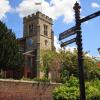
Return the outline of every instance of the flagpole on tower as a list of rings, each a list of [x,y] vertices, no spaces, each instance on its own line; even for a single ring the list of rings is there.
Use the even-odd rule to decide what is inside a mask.
[[[37,0],[35,3],[35,4],[37,7],[37,11],[43,12],[42,11],[42,0]]]

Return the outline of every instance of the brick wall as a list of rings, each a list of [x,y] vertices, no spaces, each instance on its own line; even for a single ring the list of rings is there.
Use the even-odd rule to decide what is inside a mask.
[[[59,85],[60,84],[49,84],[41,83],[41,84],[33,82],[27,81],[21,81],[15,80],[17,81],[9,80],[0,80],[0,100],[53,100],[52,96],[52,92],[54,88],[55,87]]]

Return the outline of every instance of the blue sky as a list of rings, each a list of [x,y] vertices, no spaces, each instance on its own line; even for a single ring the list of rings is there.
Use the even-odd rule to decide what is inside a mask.
[[[62,32],[75,25],[74,16],[73,16],[74,14],[72,10],[73,5],[76,0],[36,0],[0,0],[0,9],[1,20],[6,23],[6,25],[14,31],[17,37],[18,38],[22,37],[23,33],[23,17],[28,15],[29,14],[33,13],[38,9],[40,10],[47,15],[53,18],[54,20],[53,31],[54,29],[55,35],[58,39],[59,34]],[[100,17],[95,17],[97,18],[92,19],[87,22],[82,24],[82,31],[83,45],[84,51],[89,51],[90,54],[94,56],[100,55],[99,54],[97,50],[100,46]],[[84,17],[93,13],[100,10],[100,0],[78,0],[76,1],[80,2],[81,8],[81,17]],[[43,5],[43,6],[36,8],[36,10],[33,9],[35,9],[34,4],[32,6],[32,3],[39,1],[38,2],[42,1]],[[68,46],[69,47],[76,47],[76,45],[75,43]],[[74,36],[72,37],[67,38],[69,39],[65,39],[65,40],[69,40],[71,38],[76,37]],[[6,9],[1,9],[3,8],[8,8]],[[57,40],[55,41],[58,42]],[[57,43],[55,44],[58,45]]]

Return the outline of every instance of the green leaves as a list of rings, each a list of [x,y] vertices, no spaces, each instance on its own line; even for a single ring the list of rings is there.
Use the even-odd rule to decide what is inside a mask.
[[[78,86],[79,88],[78,84],[79,86],[78,81],[75,77],[72,76],[67,80],[66,84],[62,84],[61,86],[55,88],[55,90],[53,92],[54,100],[79,100],[79,90]]]
[[[86,90],[87,100],[100,100],[100,80],[93,80],[95,81],[86,82]]]
[[[57,58],[58,54],[54,51],[55,52],[51,51],[47,50],[49,51],[46,51],[42,52],[42,59],[43,63],[42,66],[43,68],[41,69],[44,69],[45,75],[48,79],[48,74],[50,70],[52,70],[55,66],[53,63],[55,59],[55,63],[56,61],[58,57]]]
[[[5,24],[0,21],[0,69],[5,69],[3,70],[10,69],[17,69],[15,68],[20,66],[21,67],[23,63],[23,58],[21,53],[19,53],[19,49],[17,43],[17,41],[15,35],[12,31],[13,30],[8,29]]]
[[[59,68],[60,70],[60,75],[61,81],[59,81],[65,83],[67,78],[72,75],[76,77],[79,77],[79,72],[77,57],[77,52],[76,48],[73,52],[69,51],[65,51],[61,50],[58,52],[48,51],[44,52],[42,56],[43,63],[42,67],[43,66],[46,73],[49,73],[47,72],[51,69],[55,70],[53,69],[57,70],[58,67],[61,67]],[[85,80],[93,80],[98,78],[99,80],[100,78],[100,70],[98,66],[97,65],[98,61],[89,56],[85,55],[88,54],[84,52],[83,54],[84,58],[84,72]]]
[[[72,76],[66,81],[66,84],[63,84],[59,86],[54,89],[53,94],[54,100],[80,100],[80,94],[79,87],[79,83],[78,79]],[[86,100],[100,100],[100,80],[95,80],[93,81],[87,82],[85,83],[86,95]]]

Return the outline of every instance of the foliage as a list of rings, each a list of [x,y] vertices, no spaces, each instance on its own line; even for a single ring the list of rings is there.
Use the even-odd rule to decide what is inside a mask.
[[[73,52],[72,52],[68,50],[66,51],[60,50],[59,52],[47,51],[44,53],[42,57],[43,63],[44,72],[45,72],[48,77],[48,74],[47,74],[51,67],[54,69],[54,66],[57,68],[59,66],[53,65],[55,64],[52,62],[56,61],[55,62],[59,59],[60,66],[61,70],[60,72],[61,76],[61,82],[63,82],[64,83],[68,77],[70,77],[72,75],[76,76],[74,77],[79,77],[79,70],[77,60],[77,51],[75,48]],[[84,52],[83,56],[84,58],[84,72],[85,80],[93,80],[97,78],[100,79],[100,69],[97,65],[97,63],[98,61],[94,59],[90,56],[87,56],[87,52]]]
[[[44,77],[42,78],[34,78],[33,80],[38,82],[41,83],[50,83],[50,80],[48,78]]]
[[[58,54],[54,51],[47,50],[47,51],[42,52],[42,57],[43,63],[42,68],[45,74],[45,77],[48,78],[48,74],[51,68],[52,67],[53,67],[52,63],[54,59],[57,55]]]
[[[72,76],[66,81],[66,84],[63,84],[58,87],[55,88],[53,92],[54,100],[80,100],[79,89],[79,83],[78,79]],[[95,81],[87,82],[86,82],[85,86],[86,84],[86,100],[100,100],[100,91],[99,93],[100,89],[100,80],[93,80]]]
[[[21,80],[34,81],[38,82],[39,83],[50,83],[50,80],[49,79],[45,77],[41,78],[33,78],[29,79],[31,78],[22,77]]]
[[[62,67],[61,65],[62,70],[61,73],[62,79],[66,79],[66,77],[68,77],[72,75],[77,76],[75,77],[79,77],[79,70],[77,62],[77,50],[76,49],[72,52],[68,51],[64,52],[62,51],[61,50],[60,55],[62,62]],[[92,58],[93,57],[87,56],[87,54],[85,51],[83,55],[84,59],[84,72],[85,80],[93,80],[97,78],[99,78],[100,80],[100,69],[97,65],[98,60],[97,62],[97,60]]]
[[[0,69],[6,70],[9,69],[17,69],[21,68],[21,67],[23,63],[23,57],[21,53],[19,53],[19,49],[17,43],[17,41],[15,35],[12,31],[13,30],[8,29],[5,24],[0,21]]]
[[[53,90],[54,100],[79,100],[79,90],[78,86],[79,88],[78,84],[78,80],[74,77],[72,76],[68,79],[70,80],[67,80],[66,84],[62,84],[61,86],[55,88],[54,92]]]
[[[66,51],[60,51],[59,55],[61,60],[61,82],[65,82],[66,78],[67,78],[72,75],[77,76],[78,76],[78,72],[77,59],[77,53],[75,49],[74,52],[72,52],[68,50],[69,51],[64,52]]]
[[[98,60],[97,62],[97,60],[92,58],[88,56],[84,56],[84,67],[85,71],[84,69],[85,76],[84,74],[86,80],[93,80],[97,78],[100,79],[100,69],[97,65]]]
[[[87,82],[86,83],[86,88],[87,100],[100,100],[100,80],[93,80],[95,81]]]

